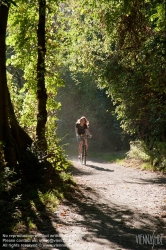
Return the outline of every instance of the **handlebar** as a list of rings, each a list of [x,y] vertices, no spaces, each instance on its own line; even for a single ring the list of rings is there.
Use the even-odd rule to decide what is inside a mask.
[[[87,135],[84,134],[82,135],[77,135],[78,137],[82,139],[91,138],[93,136],[91,135],[85,134]]]

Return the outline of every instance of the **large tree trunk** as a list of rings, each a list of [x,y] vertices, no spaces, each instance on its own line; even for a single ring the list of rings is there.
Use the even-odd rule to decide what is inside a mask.
[[[4,107],[3,92],[3,83],[5,79],[5,75],[4,74],[5,70],[4,68],[5,52],[4,54],[5,49],[4,36],[6,33],[6,31],[5,26],[6,28],[7,18],[7,14],[6,12],[2,21],[2,15],[3,9],[1,5],[0,7],[0,151],[1,155],[0,159],[2,162],[3,148],[3,144],[2,146],[3,140],[3,124],[4,116],[3,111]],[[4,30],[5,29],[5,32]]]
[[[45,43],[45,18],[46,4],[46,0],[38,0],[39,6],[39,19],[37,35],[38,39],[38,52],[37,73],[37,89],[38,109],[37,121],[36,134],[36,139],[37,145],[40,151],[46,151],[47,149],[47,142],[45,136],[45,127],[47,120],[47,109],[46,111],[47,95],[45,85],[45,56],[46,52]]]
[[[8,100],[7,89],[6,68],[6,45],[5,41],[6,37],[6,31],[8,15],[9,7],[5,5],[1,4],[0,7],[0,141],[1,163],[2,165],[4,161],[6,162],[10,165],[16,165],[17,163],[16,155],[14,150],[14,146],[12,141],[12,137],[10,133],[10,129],[8,121]]]
[[[24,150],[29,146],[31,146],[32,142],[33,142],[31,138],[29,136],[20,126],[17,120],[15,115],[13,106],[11,100],[9,90],[8,92],[8,106],[10,121],[9,119],[10,123],[11,132],[13,136],[13,138],[17,144],[18,145],[19,151]]]
[[[8,14],[9,10],[9,6],[1,4],[0,5],[0,165],[7,165],[16,169],[18,169],[19,164],[21,163],[20,150],[25,148],[33,142],[30,138],[23,130],[19,125],[15,116],[9,93],[7,84],[6,71],[6,33]]]

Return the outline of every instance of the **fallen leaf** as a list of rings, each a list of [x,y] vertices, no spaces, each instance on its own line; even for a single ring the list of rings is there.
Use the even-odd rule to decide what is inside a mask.
[[[65,211],[61,213],[61,216],[66,216],[66,211]]]

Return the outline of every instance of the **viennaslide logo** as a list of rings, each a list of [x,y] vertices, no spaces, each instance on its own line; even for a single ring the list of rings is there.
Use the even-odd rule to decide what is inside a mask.
[[[152,234],[140,234],[136,235],[136,243],[140,245],[150,245],[152,246],[152,250],[155,246],[162,246],[164,245],[163,241],[164,237],[164,234],[155,234],[155,230]]]

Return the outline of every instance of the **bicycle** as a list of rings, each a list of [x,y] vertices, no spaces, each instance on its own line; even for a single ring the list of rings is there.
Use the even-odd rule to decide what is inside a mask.
[[[85,141],[87,138],[91,138],[91,136],[87,135],[80,135],[80,140],[83,141],[82,148],[82,154],[81,152],[80,160],[82,164],[86,165],[87,151]]]

